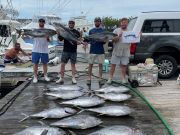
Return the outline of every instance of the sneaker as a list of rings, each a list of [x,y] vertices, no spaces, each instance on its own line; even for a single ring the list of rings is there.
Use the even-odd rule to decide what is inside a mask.
[[[55,82],[57,83],[64,83],[63,77],[62,79],[60,76],[60,79]]]
[[[112,79],[110,77],[107,82],[108,85],[112,84]]]
[[[33,83],[37,83],[38,81],[37,77],[34,77],[33,79]]]
[[[87,80],[87,85],[91,85],[91,80]]]
[[[72,84],[76,84],[77,82],[74,76],[72,79]]]
[[[45,81],[49,82],[50,80],[50,79],[46,74],[44,77]]]
[[[100,79],[99,82],[100,85],[104,85],[104,83],[105,83],[103,79]]]

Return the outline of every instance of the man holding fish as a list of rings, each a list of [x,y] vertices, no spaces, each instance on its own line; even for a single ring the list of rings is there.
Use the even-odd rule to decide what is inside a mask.
[[[104,49],[104,47],[103,46],[108,39],[104,38],[103,41],[97,40],[89,39],[91,47],[90,45],[90,47],[89,62],[88,60],[89,64],[89,68],[88,73],[87,84],[89,85],[91,84],[91,80],[93,64],[94,64],[96,59],[98,60],[99,68],[99,84],[104,84],[103,80],[102,79],[102,65],[104,62],[104,57],[105,59],[104,52],[105,54]],[[96,17],[94,20],[95,26],[95,28],[91,29],[89,32],[89,36],[94,35],[92,34],[97,34],[105,32],[104,31],[104,30],[101,26],[101,19],[100,17]]]
[[[58,83],[64,83],[64,78],[65,66],[68,62],[70,59],[71,63],[72,77],[72,83],[75,84],[77,83],[75,77],[76,67],[75,67],[77,55],[77,45],[81,44],[81,42],[77,40],[78,41],[75,41],[71,40],[73,41],[68,40],[68,37],[66,38],[65,34],[63,38],[63,34],[62,32],[62,36],[60,32],[58,37],[60,41],[64,40],[64,45],[62,54],[61,59],[60,74],[60,78],[55,82]],[[68,32],[70,29],[70,33],[72,33],[77,39],[80,38],[80,32],[75,29],[74,30],[75,22],[74,20],[69,20],[68,24],[69,26]],[[64,28],[65,30],[68,28]]]
[[[121,77],[122,83],[127,83],[126,76],[127,70],[127,66],[129,62],[130,52],[130,43],[122,43],[121,39],[122,37],[122,33],[126,31],[127,31],[128,21],[128,19],[126,18],[122,18],[119,23],[120,27],[120,28],[115,29],[113,33],[117,34],[117,36],[113,38],[112,43],[113,41],[113,47],[114,47],[111,59],[111,68],[109,74],[109,78],[107,82],[107,84],[111,84],[112,82],[112,80],[116,66],[117,65],[119,65],[121,69]]]
[[[48,69],[47,64],[49,60],[48,55],[48,45],[50,40],[48,35],[44,37],[34,37],[34,43],[32,51],[32,62],[34,65],[33,64],[34,76],[33,83],[37,83],[38,81],[38,64],[40,59],[43,64],[44,79],[48,82],[49,80],[50,82],[50,80],[47,75],[47,71]],[[38,22],[39,22],[39,29],[44,29],[45,21],[45,20],[41,18]]]

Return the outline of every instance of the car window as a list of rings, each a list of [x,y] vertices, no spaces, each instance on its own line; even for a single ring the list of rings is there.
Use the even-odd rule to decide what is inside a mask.
[[[161,33],[174,32],[173,24],[173,20],[146,20],[143,25],[142,32],[147,33]]]
[[[132,31],[137,20],[137,18],[135,18],[131,20],[130,21],[128,25],[128,30],[131,31]]]
[[[180,32],[180,19],[178,20],[174,20],[174,32]]]

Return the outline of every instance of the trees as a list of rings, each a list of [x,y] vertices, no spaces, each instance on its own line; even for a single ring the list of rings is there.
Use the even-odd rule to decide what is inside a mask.
[[[111,17],[103,17],[102,20],[103,27],[108,31],[112,32],[114,29],[118,27],[119,23],[119,19]]]

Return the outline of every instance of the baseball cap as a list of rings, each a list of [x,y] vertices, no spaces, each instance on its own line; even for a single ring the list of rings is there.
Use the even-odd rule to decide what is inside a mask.
[[[101,18],[100,17],[96,17],[94,20],[94,22],[98,22],[97,21],[101,22]]]
[[[39,22],[44,22],[45,24],[45,19],[41,18],[40,17]]]

